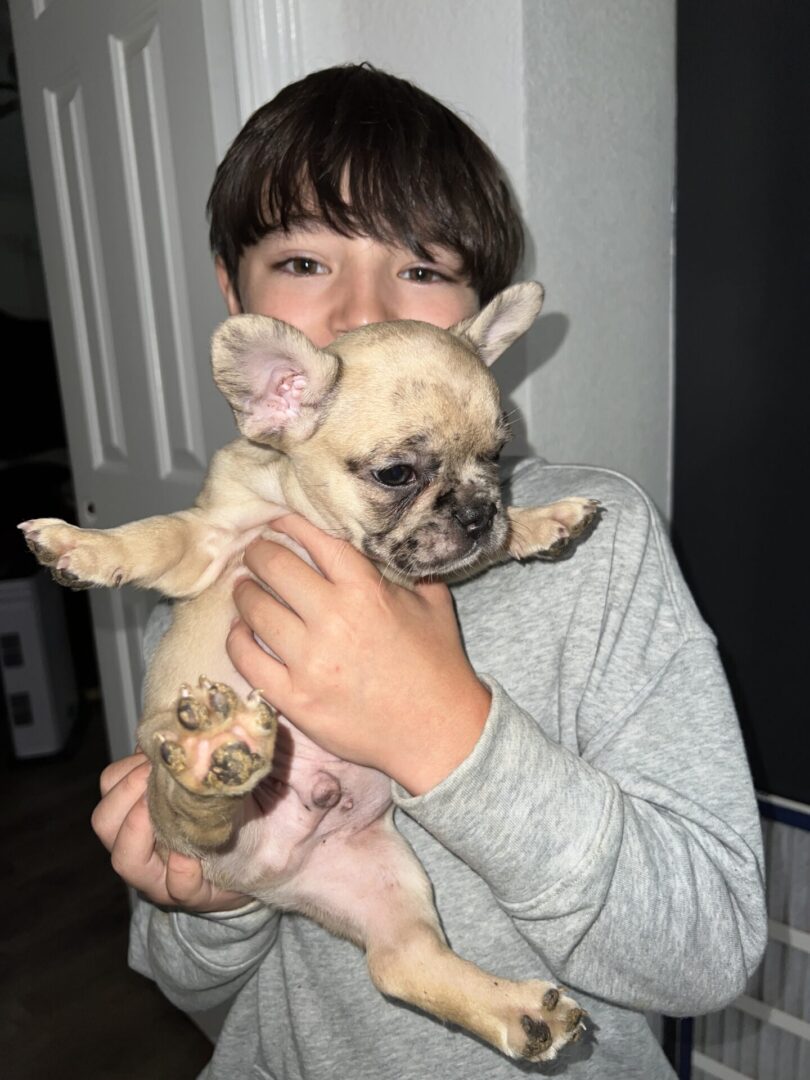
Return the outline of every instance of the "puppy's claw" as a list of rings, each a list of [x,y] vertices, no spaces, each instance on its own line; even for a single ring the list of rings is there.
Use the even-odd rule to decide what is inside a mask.
[[[571,532],[569,535],[561,537],[549,546],[543,554],[546,559],[553,560],[562,556],[568,548],[575,533]]]
[[[569,529],[571,538],[577,538],[589,530],[601,514],[605,512],[605,509],[599,501],[594,499],[588,499],[584,505],[582,520],[578,523],[571,525]]]
[[[249,706],[255,713],[255,720],[260,728],[268,732],[272,731],[275,726],[278,715],[277,711],[263,700],[261,696],[262,692],[260,689],[253,689],[247,697],[247,702]]]
[[[209,726],[209,714],[206,706],[189,695],[184,694],[177,708],[177,718],[180,724],[188,731],[196,731]]]
[[[573,1032],[580,1027],[581,1021],[585,1015],[584,1009],[573,1009],[567,1020],[566,1027],[566,1032]]]
[[[74,591],[81,591],[89,589],[93,587],[93,583],[83,580],[76,574],[68,570],[55,567],[51,567],[50,572],[52,577],[57,583]]]

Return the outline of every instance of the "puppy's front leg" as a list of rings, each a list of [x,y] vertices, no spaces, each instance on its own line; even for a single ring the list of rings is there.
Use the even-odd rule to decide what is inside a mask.
[[[596,500],[580,497],[572,497],[545,506],[537,507],[509,507],[506,511],[510,525],[510,531],[507,554],[513,558],[523,559],[538,555],[555,558],[563,554],[573,540],[583,534],[596,522],[601,506]]]
[[[187,597],[195,594],[208,585],[220,568],[217,564],[232,538],[227,530],[212,526],[203,511],[195,508],[170,515],[153,517],[107,530],[82,529],[53,518],[34,519],[20,524],[28,545],[41,563],[49,568],[59,583],[75,589],[97,586],[115,587],[130,583],[146,588],[154,588],[171,597]]]
[[[442,580],[449,584],[461,581],[492,566],[513,559],[523,560],[536,555],[550,560],[561,557],[574,539],[584,534],[594,525],[602,508],[596,500],[580,497],[571,498],[539,507],[506,507],[506,512],[509,522],[509,532],[506,544],[493,554],[487,555],[470,567],[443,576]]]

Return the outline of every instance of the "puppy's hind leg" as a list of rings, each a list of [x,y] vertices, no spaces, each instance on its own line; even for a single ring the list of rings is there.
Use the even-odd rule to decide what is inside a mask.
[[[583,1011],[554,984],[537,980],[515,981],[492,975],[454,954],[445,940],[434,905],[429,880],[408,844],[395,830],[389,815],[345,840],[338,833],[316,848],[304,870],[288,887],[296,893],[289,904],[283,896],[280,905],[303,911],[332,931],[353,940],[365,949],[372,982],[383,994],[400,999],[443,1021],[461,1026],[486,1041],[508,1056],[530,1061],[551,1061],[563,1046],[581,1036]]]
[[[230,840],[239,823],[242,801],[270,771],[277,730],[277,714],[254,693],[243,701],[229,686],[201,678],[197,687],[182,687],[172,707],[152,713],[142,721],[138,731],[139,745],[153,763],[148,796],[150,813],[160,845],[167,848],[199,857],[217,850]]]

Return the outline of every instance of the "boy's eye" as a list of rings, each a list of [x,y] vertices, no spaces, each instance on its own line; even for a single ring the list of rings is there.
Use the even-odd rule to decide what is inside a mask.
[[[415,266],[407,269],[400,274],[402,278],[420,283],[432,283],[449,280],[448,276],[434,269],[424,266]]]
[[[411,482],[416,476],[415,470],[410,466],[406,464],[395,464],[386,468],[374,471],[372,475],[377,482],[386,487],[396,487],[403,486]]]
[[[314,259],[302,256],[295,256],[277,264],[277,268],[281,269],[296,276],[312,276],[318,274],[322,274],[327,272],[327,268]]]

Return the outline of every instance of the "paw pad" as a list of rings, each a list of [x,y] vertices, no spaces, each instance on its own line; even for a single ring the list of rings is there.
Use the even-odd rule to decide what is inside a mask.
[[[510,999],[507,1042],[511,1056],[534,1062],[550,1062],[568,1044],[581,1038],[586,1029],[582,1019],[587,1015],[567,993],[563,988],[546,982],[530,981],[512,984],[508,992]]]
[[[178,783],[190,792],[206,798],[219,795],[232,796],[246,794],[270,771],[275,743],[277,713],[262,700],[259,691],[254,691],[243,701],[229,685],[201,676],[196,687],[184,683],[172,708],[167,714],[167,725],[154,733],[158,765],[163,765]]]
[[[163,760],[166,764],[171,772],[179,772],[184,770],[187,766],[187,761],[185,753],[182,747],[177,743],[167,739],[162,742],[160,748],[160,753]]]
[[[532,1061],[536,1059],[551,1047],[552,1040],[551,1030],[546,1022],[534,1019],[528,1015],[524,1015],[521,1020],[521,1025],[527,1037],[522,1056]]]
[[[253,773],[264,766],[265,762],[261,755],[253,753],[245,742],[234,742],[220,746],[211,756],[211,768],[206,778],[206,783],[213,787],[223,788],[243,786],[249,780]]]

